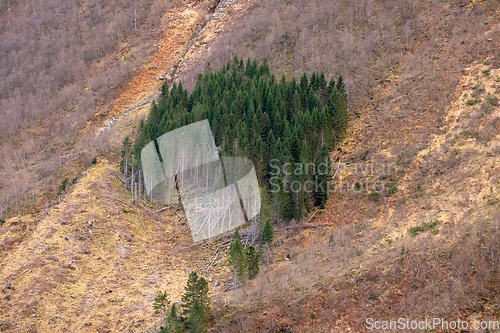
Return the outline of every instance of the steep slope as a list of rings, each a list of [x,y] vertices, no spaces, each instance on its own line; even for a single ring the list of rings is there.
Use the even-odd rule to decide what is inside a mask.
[[[214,329],[221,332],[240,331],[365,331],[365,318],[392,319],[401,317],[419,320],[427,316],[467,319],[499,319],[494,309],[498,306],[496,286],[498,282],[496,237],[499,223],[497,155],[498,83],[496,74],[499,69],[497,3],[464,1],[457,4],[444,1],[410,3],[409,16],[402,12],[401,21],[395,20],[394,29],[388,31],[391,38],[378,40],[375,47],[365,44],[366,32],[357,25],[349,44],[335,38],[327,42],[339,45],[318,55],[316,61],[327,69],[333,61],[344,76],[352,98],[351,109],[356,116],[351,123],[351,134],[335,157],[349,166],[340,179],[351,183],[380,180],[385,184],[385,193],[374,195],[368,190],[336,192],[325,211],[316,214],[315,221],[336,224],[334,230],[290,234],[276,241],[278,263],[270,266],[249,289],[230,293],[227,305],[234,316],[231,321],[221,320]],[[242,26],[257,19],[262,11],[285,13],[280,8],[297,4],[267,2],[253,7],[256,13],[243,23],[234,23],[242,29],[226,33],[224,43],[231,43],[244,54],[261,54],[269,57],[271,66],[279,72],[286,63],[286,56],[267,45],[270,40],[279,50],[280,23],[286,20],[269,19],[270,28],[259,30],[250,25],[248,34]],[[373,16],[368,16],[364,24],[382,28],[398,15],[383,15],[384,3],[371,3]],[[377,174],[369,165],[387,164],[397,162],[397,172]],[[360,72],[391,59],[384,72],[374,70],[360,81]],[[348,19],[351,8],[339,6],[333,17],[339,20]],[[319,28],[313,39],[318,43],[329,34]],[[258,31],[263,42],[244,44]],[[319,8],[315,13],[328,12],[324,3],[304,5]],[[314,64],[305,60],[303,65],[292,66],[297,72]],[[312,45],[303,41],[294,45],[297,51]],[[217,63],[219,54],[206,55],[211,64]],[[280,261],[287,253],[291,253],[292,261]],[[391,2],[394,9],[405,4]],[[337,50],[348,57],[335,57]],[[357,55],[370,54],[368,60]],[[351,33],[348,28],[336,33]],[[300,62],[300,57],[287,58]],[[355,61],[367,60],[364,65]],[[219,314],[226,313],[221,307]]]
[[[143,68],[105,98],[97,107],[97,112],[82,131],[73,131],[73,141],[62,159],[57,175],[68,175],[73,181],[68,194],[46,201],[43,207],[35,199],[30,214],[15,216],[7,220],[1,229],[1,271],[0,276],[3,295],[0,302],[2,331],[97,331],[106,332],[141,331],[155,326],[157,321],[151,306],[152,299],[160,289],[167,290],[174,300],[179,300],[183,284],[192,268],[202,272],[205,266],[207,279],[216,274],[224,274],[225,270],[220,264],[225,256],[225,248],[217,248],[218,244],[207,244],[204,251],[188,247],[192,242],[180,210],[176,208],[150,213],[154,207],[141,208],[133,204],[114,174],[115,164],[105,159],[81,174],[79,159],[97,153],[114,155],[124,136],[129,135],[148,109],[148,103],[156,94],[161,83],[177,73],[178,64],[192,44],[191,39],[204,25],[217,2],[194,2],[177,3],[160,19],[165,31],[156,42]],[[41,166],[32,157],[23,154],[27,165]],[[15,165],[15,161],[4,160],[4,172]],[[116,57],[126,57],[132,50],[126,49]],[[222,279],[214,290],[225,288]],[[26,130],[37,130],[28,124]],[[44,153],[43,158],[49,160],[51,156]],[[53,186],[55,190],[58,186],[57,181]],[[14,210],[8,205],[11,215]]]
[[[225,247],[217,249],[217,243],[208,244],[198,248],[191,248],[192,240],[181,211],[177,206],[159,210],[142,202],[137,206],[125,191],[113,165],[106,161],[102,161],[85,172],[61,200],[38,216],[23,216],[9,219],[1,229],[1,249],[2,261],[0,273],[1,294],[0,313],[2,331],[45,332],[96,332],[138,332],[153,327],[157,320],[152,307],[152,300],[159,290],[166,290],[173,301],[179,300],[189,272],[194,269],[199,272],[208,267],[205,277],[211,281],[225,275],[226,269],[219,264],[227,255]],[[216,291],[225,288],[222,280],[211,290]],[[212,253],[217,250],[218,257],[213,259]]]
[[[123,88],[114,92],[113,96],[110,96],[110,103],[102,107],[102,111],[94,116],[94,122],[89,123],[88,127],[95,127],[95,120],[101,120],[102,125],[96,131],[98,135],[115,123],[118,116],[134,110],[139,107],[150,103],[156,95],[163,80],[169,81],[176,72],[179,62],[183,59],[185,52],[189,49],[193,36],[205,25],[206,15],[213,11],[218,2],[190,2],[183,6],[170,11],[164,18],[166,27],[164,34],[154,45],[155,49],[151,56],[140,71],[129,80]],[[104,115],[106,119],[102,122]]]
[[[315,215],[315,222],[335,222],[335,228],[284,235],[276,241],[277,262],[271,265],[245,290],[232,291],[227,295],[228,303],[216,310],[220,316],[228,312],[236,314],[232,321],[221,320],[214,329],[221,332],[279,330],[327,332],[366,331],[366,318],[382,320],[437,318],[468,320],[471,326],[474,320],[499,320],[496,310],[500,301],[498,297],[498,235],[500,223],[499,194],[500,175],[498,168],[500,145],[495,138],[500,132],[497,125],[500,114],[498,80],[499,68],[491,69],[490,65],[478,64],[464,70],[458,87],[439,127],[440,134],[435,135],[428,146],[421,146],[393,158],[399,160],[397,173],[379,175],[357,172],[343,173],[344,181],[356,179],[362,181],[379,177],[398,181],[396,193],[373,198],[368,191],[336,193],[325,211]],[[381,149],[362,164],[370,164],[382,158],[390,160],[390,149]],[[287,253],[291,254],[292,261],[282,260]],[[353,135],[361,133],[355,128]]]
[[[114,123],[116,114],[148,103],[166,75],[174,73],[178,63],[189,47],[191,38],[197,34],[216,7],[218,1],[118,1],[114,0],[65,2],[58,0],[41,0],[37,2],[27,1],[10,1],[0,6],[9,8],[0,12],[0,34],[2,59],[0,69],[3,79],[0,85],[0,154],[2,158],[0,162],[0,216],[10,217],[21,210],[29,213],[56,197],[59,184],[66,176],[72,178],[87,167],[95,155],[109,152],[109,142],[106,135],[96,139],[96,130]]]
[[[417,319],[432,314],[439,314],[445,318],[495,318],[497,272],[495,255],[498,218],[496,160],[498,127],[497,84],[499,28],[497,20],[498,4],[490,1],[434,2],[367,2],[357,8],[341,2],[334,3],[246,2],[246,11],[233,13],[235,17],[209,47],[209,52],[200,52],[185,64],[185,83],[208,61],[216,67],[234,52],[240,56],[267,56],[276,73],[298,77],[303,71],[327,68],[327,74],[342,73],[351,96],[351,109],[356,116],[351,123],[352,132],[335,158],[351,167],[342,180],[381,180],[387,188],[384,194],[371,196],[371,191],[335,193],[326,210],[315,215],[315,221],[333,223],[338,228],[318,232],[292,233],[277,240],[275,246],[279,263],[273,265],[247,289],[229,293],[225,305],[217,310],[218,317],[234,314],[231,321],[220,320],[214,331],[243,331],[284,330],[288,327],[293,331],[363,331],[366,316],[394,318],[410,315]],[[360,162],[363,171],[369,165],[397,163],[397,173],[379,175],[354,169]],[[280,261],[289,252],[297,261]],[[412,231],[429,228],[413,238]],[[300,22],[296,31],[290,28],[292,22]]]
[[[113,154],[121,150],[120,146],[125,136],[130,135],[134,136],[138,121],[146,117],[151,101],[158,96],[160,86],[165,81],[170,83],[183,76],[184,63],[192,58],[193,53],[201,50],[200,45],[204,45],[208,48],[210,42],[227,22],[225,14],[229,9],[238,8],[238,4],[233,4],[228,0],[221,1],[189,2],[185,6],[170,11],[166,20],[167,29],[163,37],[155,43],[158,47],[142,70],[135,76],[131,78],[123,88],[115,91],[108,102],[96,113],[83,132],[76,146],[84,148],[90,142],[96,142],[97,152],[104,154]],[[210,38],[202,37],[208,34]],[[200,44],[201,39],[206,40]]]
[[[168,47],[160,50],[131,84],[118,91],[87,127],[87,137],[80,140],[76,150],[89,145],[98,128],[113,125],[99,136],[98,146],[106,155],[110,147],[113,154],[125,135],[130,135],[147,110],[147,97],[154,95],[160,72],[154,65],[158,62],[171,67],[170,78],[184,81],[189,86],[208,60],[215,69],[235,54],[240,56],[267,57],[274,73],[298,77],[304,71],[325,70],[328,76],[343,74],[348,88],[352,110],[351,133],[342,144],[342,151],[331,155],[349,166],[341,180],[382,180],[387,191],[376,196],[365,190],[334,193],[325,210],[317,212],[310,222],[328,223],[331,227],[306,230],[286,229],[279,232],[274,245],[275,261],[265,264],[260,275],[245,288],[229,292],[211,286],[215,319],[214,332],[248,331],[365,331],[365,317],[384,318],[410,317],[418,319],[431,314],[449,318],[498,318],[498,241],[498,151],[498,89],[499,47],[498,3],[494,1],[365,1],[355,5],[351,2],[245,1],[223,2],[218,11],[185,50],[179,39],[171,39],[184,58],[173,55]],[[177,300],[189,270],[212,264],[217,245],[190,246],[189,235],[178,230],[182,220],[171,210],[163,210],[160,218],[133,204],[108,166],[117,171],[117,163],[101,161],[87,172],[58,204],[42,209],[43,213],[10,218],[1,229],[3,297],[1,301],[2,329],[13,331],[141,331],[156,326],[150,299],[160,290],[166,290]],[[397,173],[378,174],[353,168],[360,163],[365,168],[369,163],[397,164]],[[194,4],[172,14],[183,22],[179,31],[189,32]],[[226,280],[227,268],[221,266],[208,278]],[[292,260],[281,260],[290,253]]]

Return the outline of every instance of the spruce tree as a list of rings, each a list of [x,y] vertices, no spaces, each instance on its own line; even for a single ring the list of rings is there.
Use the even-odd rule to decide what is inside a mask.
[[[147,123],[150,125],[154,125],[153,126],[160,123],[162,117],[161,114],[161,110],[158,106],[154,100],[151,105],[150,113],[149,114],[147,119]]]
[[[129,165],[129,160],[131,155],[132,149],[132,144],[129,137],[127,136],[126,136],[122,144],[121,157],[122,155],[122,169],[125,176],[127,176]]]
[[[188,317],[188,321],[190,325],[190,330],[192,326],[198,330],[192,332],[204,332],[203,329],[206,329],[206,324],[210,318],[210,299],[208,295],[209,290],[207,281],[202,277],[198,277],[197,273],[193,271],[189,275],[185,291],[181,298],[183,303],[182,306],[184,309],[184,314]],[[204,325],[200,326],[202,322]]]
[[[168,95],[168,86],[166,81],[162,84],[161,91],[161,96],[162,98],[166,98]]]
[[[261,246],[266,243],[272,243],[272,242],[274,239],[274,229],[270,220],[268,219],[264,225],[264,227],[261,234],[261,238],[260,242]]]
[[[177,313],[177,309],[175,304],[172,304],[170,310],[167,315],[165,319],[165,323],[161,328],[161,333],[170,333],[174,332],[177,333],[181,333],[183,332],[182,325],[178,319]]]
[[[246,259],[244,253],[243,246],[241,242],[240,237],[238,230],[237,229],[234,233],[232,242],[230,246],[230,263],[232,267],[234,284],[235,286],[240,282],[242,283],[246,281]]]
[[[207,331],[207,322],[203,307],[198,300],[194,300],[193,306],[191,310],[189,319],[188,320],[189,328],[188,332],[191,333],[206,333]]]
[[[161,316],[161,318],[166,318],[166,313],[170,305],[170,301],[166,292],[166,291],[162,292],[160,291],[155,297],[153,301],[153,310],[154,308],[156,314]]]
[[[299,140],[295,132],[292,136],[292,138],[290,146],[290,151],[294,162],[299,162],[300,153],[300,149]]]
[[[317,78],[316,73],[313,72],[312,76],[311,77],[309,89],[314,91],[318,89],[319,86]]]
[[[257,137],[253,151],[253,159],[256,173],[257,177],[260,181],[264,179],[267,161],[266,154],[266,149],[265,142],[260,138],[262,137],[258,136]]]
[[[192,271],[189,276],[188,279],[187,284],[185,288],[185,291],[181,298],[182,302],[182,306],[184,309],[184,313],[189,314],[197,297],[197,290],[198,274],[194,271]]]
[[[288,178],[283,179],[281,173],[277,173],[274,184],[276,184],[278,189],[277,191],[272,193],[272,203],[274,211],[278,214],[279,218],[274,220],[282,219],[288,222],[294,215],[293,204],[291,199],[290,184],[290,179]]]
[[[319,78],[319,88],[324,90],[325,88],[326,90],[327,83],[325,77],[324,71],[321,71]]]
[[[209,292],[209,288],[208,283],[205,278],[202,277],[198,279],[197,284],[197,295],[196,299],[197,299],[202,309],[205,316],[205,321],[206,319],[207,323],[211,316],[210,298],[208,294]]]
[[[292,102],[292,107],[294,111],[295,114],[298,114],[301,110],[302,105],[300,97],[298,90],[295,90],[293,95]]]
[[[293,175],[293,181],[297,182],[301,186],[299,187],[295,186],[293,189],[292,197],[294,201],[294,208],[295,206],[294,214],[297,221],[300,221],[304,214],[304,211],[307,205],[307,201],[308,191],[312,190],[310,183],[307,183],[311,176],[312,168],[310,168],[311,156],[310,150],[305,140],[303,140],[302,147],[299,159],[300,164],[303,166],[302,171],[297,173]],[[305,189],[306,184],[310,186]]]
[[[248,275],[250,279],[252,279],[258,274],[259,270],[259,263],[260,257],[258,252],[256,251],[254,246],[250,245],[246,250],[246,256],[248,271]]]
[[[271,201],[269,192],[262,187],[260,187],[261,197],[261,208],[259,213],[257,222],[258,226],[259,234],[259,240],[260,242],[261,235],[267,220],[271,220],[271,208],[270,201]]]
[[[246,66],[245,71],[245,72],[248,77],[252,77],[253,75],[253,70],[251,61],[250,57],[248,57]]]

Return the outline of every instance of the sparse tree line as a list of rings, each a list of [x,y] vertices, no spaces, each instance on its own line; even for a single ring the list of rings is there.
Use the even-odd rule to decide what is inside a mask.
[[[181,333],[185,332],[194,333],[202,333],[207,332],[208,326],[212,319],[208,283],[205,278],[201,277],[193,270],[189,276],[185,290],[181,298],[182,302],[171,303],[167,293],[160,291],[154,299],[153,306],[155,313],[161,317],[162,321],[160,328],[160,333]],[[260,253],[258,253],[253,245],[248,245],[245,249],[241,241],[238,229],[234,233],[230,248],[230,253],[229,262],[231,267],[233,288],[244,283],[249,279],[253,279],[259,272]],[[274,231],[272,225],[268,219],[260,236],[260,246],[261,250],[265,246],[270,247],[274,237]]]
[[[230,248],[230,253],[229,262],[232,271],[232,275],[233,289],[237,288],[238,284],[244,284],[249,279],[253,279],[260,272],[259,263],[261,259],[261,251],[257,252],[256,248],[250,244],[244,247],[237,229],[234,233]],[[274,230],[272,225],[268,219],[260,236],[261,241],[259,248],[262,250],[263,245],[270,246],[274,237]]]
[[[141,196],[140,184],[138,192],[134,180],[140,180],[140,152],[146,144],[167,132],[200,120],[208,119],[217,145],[224,156],[245,156],[253,161],[264,195],[269,199],[262,202],[270,208],[269,218],[274,222],[300,220],[313,205],[325,206],[328,191],[325,187],[308,191],[303,188],[298,191],[291,191],[286,185],[292,182],[326,182],[330,175],[322,175],[317,171],[322,163],[330,163],[329,154],[337,141],[345,135],[348,119],[347,97],[342,77],[327,82],[324,73],[313,73],[309,79],[305,72],[298,82],[294,78],[287,82],[284,76],[278,81],[270,71],[266,58],[261,63],[249,59],[245,62],[236,56],[217,72],[211,71],[209,63],[205,72],[199,74],[196,85],[190,94],[181,84],[174,83],[170,89],[164,84],[158,99],[152,103],[148,118],[139,124],[137,137],[133,145],[128,137],[124,140],[122,154],[122,168],[125,177],[132,175],[131,190]],[[292,170],[294,164],[312,165],[314,169],[305,174],[295,175]],[[271,180],[278,185],[279,191],[271,191]],[[259,226],[264,227],[264,219]]]
[[[128,136],[124,140],[122,144],[121,157],[122,155],[122,164],[123,176],[122,181],[124,185],[125,189],[129,187],[135,203],[143,198],[144,198],[143,192],[144,186],[143,181],[141,181],[142,171],[138,168],[140,156],[137,156],[131,152],[133,152],[132,147],[132,143]]]
[[[231,289],[236,289],[238,285],[242,285],[250,279],[256,278],[260,270],[260,263],[262,262],[267,264],[271,261],[272,251],[272,246],[274,238],[274,228],[269,218],[267,220],[264,215],[265,222],[261,228],[259,239],[258,251],[254,245],[247,242],[246,241],[244,246],[238,230],[235,230],[230,244],[229,263],[232,274],[232,284]]]

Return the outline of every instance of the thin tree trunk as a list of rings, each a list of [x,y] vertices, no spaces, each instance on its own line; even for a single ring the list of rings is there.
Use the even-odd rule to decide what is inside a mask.
[[[138,190],[139,186],[138,182],[135,182],[135,205],[137,205],[138,199]]]
[[[139,202],[142,198],[142,189],[141,174],[141,170],[139,169],[138,179],[139,187],[139,200],[138,198]]]
[[[124,174],[124,189],[126,189],[127,181],[127,177],[128,161],[128,155],[125,155],[125,159]]]
[[[131,182],[131,191],[132,189],[132,185],[133,187],[135,175],[133,166],[132,165],[132,169]]]

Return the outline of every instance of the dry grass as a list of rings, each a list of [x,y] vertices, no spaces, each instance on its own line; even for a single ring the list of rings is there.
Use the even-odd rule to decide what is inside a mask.
[[[104,161],[90,168],[75,185],[71,186],[67,195],[57,204],[47,210],[45,216],[9,219],[2,228],[1,243],[2,267],[0,273],[0,285],[3,289],[0,305],[0,317],[4,324],[4,330],[27,330],[31,325],[41,332],[72,330],[82,332],[99,330],[111,332],[117,332],[145,330],[154,326],[157,321],[152,308],[152,300],[159,290],[168,290],[172,301],[179,300],[189,272],[193,269],[200,271],[212,258],[213,249],[218,244],[207,244],[201,248],[197,247],[171,252],[175,245],[185,247],[192,242],[185,224],[174,212],[168,210],[162,211],[162,222],[132,204],[129,195],[123,192],[123,186],[108,168],[114,166]],[[213,280],[220,279],[218,288],[210,288],[215,292],[223,290],[227,273],[225,265],[215,264],[204,277]],[[227,257],[227,248],[219,252],[221,260]]]
[[[275,73],[298,77],[304,71],[325,69],[327,76],[343,74],[352,99],[351,110],[361,118],[352,120],[351,133],[342,146],[341,161],[348,163],[369,161],[398,164],[398,175],[380,178],[397,186],[395,193],[385,193],[376,201],[366,193],[335,195],[314,221],[332,224],[330,229],[289,231],[278,236],[273,249],[275,255],[247,287],[225,293],[228,274],[223,261],[206,274],[222,286],[213,289],[214,331],[226,332],[283,331],[363,331],[365,316],[386,317],[438,315],[448,318],[487,318],[496,317],[498,276],[498,215],[500,146],[494,140],[498,132],[499,107],[485,97],[498,95],[498,26],[495,21],[483,26],[489,16],[499,16],[495,1],[471,2],[428,1],[379,3],[366,0],[363,5],[344,2],[268,2],[244,1],[229,7],[201,33],[177,74],[189,84],[208,59],[216,68],[234,52],[240,56],[268,57]],[[200,269],[210,263],[216,245],[188,248],[190,240],[187,233],[170,234],[176,222],[184,229],[174,212],[161,213],[170,222],[165,225],[134,206],[111,199],[109,194],[127,202],[129,198],[112,174],[106,171],[107,162],[100,162],[88,170],[60,201],[27,215],[10,218],[0,230],[1,283],[3,290],[0,302],[0,326],[3,330],[44,331],[138,331],[155,327],[151,301],[159,290],[168,290],[173,300],[179,300],[189,269]],[[4,168],[29,167],[32,151],[58,154],[62,143],[38,142],[36,134],[29,132],[18,142],[3,143],[2,147],[17,154],[6,154],[2,161]],[[105,150],[130,130],[143,110],[123,117],[99,145]],[[64,161],[37,163],[36,168],[39,178],[68,173]],[[11,188],[13,198],[30,199],[31,175]],[[437,219],[437,235],[429,229],[411,238],[408,229]],[[85,163],[84,148],[93,143],[93,131],[77,144],[76,158]],[[137,100],[132,96],[114,104],[119,112]],[[67,126],[66,120],[47,127],[47,135]],[[140,77],[129,92],[143,94]],[[102,118],[88,126],[93,130]],[[60,184],[53,180],[54,192]],[[481,102],[468,103],[473,97]],[[288,253],[293,260],[283,260]]]
[[[121,112],[134,110],[155,95],[161,82],[160,77],[174,72],[191,38],[205,19],[205,14],[214,7],[211,0],[201,7],[197,1],[144,1],[140,3],[108,1],[98,4],[81,0],[63,7],[57,0],[46,0],[42,3],[12,2],[10,10],[0,13],[3,31],[1,35],[3,56],[0,66],[3,79],[0,85],[0,125],[1,129],[0,170],[2,190],[0,194],[0,215],[9,217],[23,211],[35,210],[57,194],[60,182],[66,176],[71,179],[87,167],[94,156],[116,153],[125,135],[119,131],[103,133],[96,140],[96,131],[107,128],[115,122]],[[43,22],[45,29],[40,29],[28,22]],[[137,17],[137,28],[133,22]],[[64,25],[69,29],[58,29]],[[53,56],[58,53],[57,62]]]
[[[397,163],[399,174],[378,178],[398,186],[394,194],[384,193],[376,202],[365,192],[336,194],[316,221],[333,223],[337,228],[319,233],[299,233],[278,239],[276,246],[277,260],[246,289],[233,292],[225,297],[228,309],[218,308],[220,318],[213,330],[222,332],[283,331],[290,327],[292,331],[363,331],[365,317],[394,318],[411,315],[417,318],[438,314],[446,318],[496,318],[498,273],[495,255],[499,250],[495,241],[499,224],[498,145],[494,139],[499,133],[497,124],[500,110],[492,96],[499,96],[496,79],[499,65],[496,36],[499,32],[498,26],[474,24],[468,18],[475,14],[485,20],[499,9],[492,3],[467,3],[457,6],[444,1],[436,3],[421,2],[415,7],[417,20],[403,19],[403,25],[417,22],[418,28],[409,32],[408,50],[397,53],[391,48],[370,58],[391,70],[382,74],[370,73],[366,79],[369,83],[382,75],[382,84],[367,84],[367,90],[373,93],[373,106],[353,87],[364,87],[356,81],[358,65],[326,56],[318,57],[318,63],[326,69],[334,63],[346,79],[356,100],[352,110],[361,117],[354,122],[339,159],[343,163],[369,162]],[[244,46],[237,41],[250,39],[244,29],[236,33],[227,32],[224,42],[233,45],[239,55],[258,54],[269,57],[271,65],[279,72],[286,58],[277,56],[260,42]],[[412,238],[408,232],[410,227],[419,226],[437,220],[436,233],[429,229]],[[273,36],[285,21],[272,19],[270,14],[271,29],[262,24],[261,36]],[[267,2],[253,7],[256,13],[272,8],[289,7],[296,4]],[[380,11],[366,22],[384,22],[397,16],[383,16]],[[214,53],[206,58],[213,64],[225,56]],[[255,14],[239,25],[254,27],[251,23]],[[291,67],[301,71],[313,62]],[[290,262],[282,260],[288,252],[293,257]],[[332,35],[319,32],[317,40]],[[388,58],[396,61],[394,66],[387,66]],[[471,105],[467,101],[472,98],[481,100]],[[356,175],[348,174],[345,179],[354,180]],[[330,232],[333,236],[333,247],[329,246]],[[295,52],[294,62],[301,58]],[[378,177],[367,175],[372,181]]]

